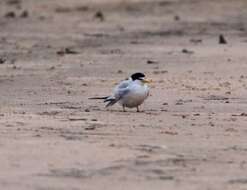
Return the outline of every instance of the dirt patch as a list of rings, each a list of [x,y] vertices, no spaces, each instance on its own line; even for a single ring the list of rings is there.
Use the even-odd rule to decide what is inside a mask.
[[[247,106],[246,93],[247,88],[246,61],[247,56],[246,13],[247,3],[243,0],[208,0],[167,0],[163,1],[129,0],[124,1],[102,0],[84,1],[52,0],[33,1],[8,0],[0,2],[0,136],[1,169],[0,186],[4,189],[32,190],[103,189],[167,189],[243,189],[246,185],[246,158],[247,154],[246,139]],[[152,80],[150,96],[141,108],[142,112],[136,113],[135,109],[129,109],[124,113],[119,105],[106,109],[103,102],[87,99],[93,97],[109,95],[116,84],[135,72],[143,72]]]

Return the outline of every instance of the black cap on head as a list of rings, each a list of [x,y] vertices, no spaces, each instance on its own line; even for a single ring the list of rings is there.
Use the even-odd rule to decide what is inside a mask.
[[[132,80],[140,80],[144,78],[146,76],[142,73],[135,73],[131,75]]]

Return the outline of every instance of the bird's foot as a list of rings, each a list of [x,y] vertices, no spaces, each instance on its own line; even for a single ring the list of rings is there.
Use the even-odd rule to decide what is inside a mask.
[[[137,108],[137,112],[140,112],[139,107],[135,107]]]
[[[123,112],[126,112],[124,105],[123,107]]]

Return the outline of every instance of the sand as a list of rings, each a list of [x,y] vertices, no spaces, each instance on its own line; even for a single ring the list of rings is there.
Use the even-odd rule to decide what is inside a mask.
[[[234,190],[247,188],[247,138],[247,74],[247,31],[247,2],[243,0],[148,0],[95,0],[91,1],[63,0],[1,0],[0,5],[0,160],[1,165],[0,176],[0,189],[17,190],[123,190],[127,189],[142,190],[158,189],[177,190],[210,190],[215,189]],[[103,96],[111,94],[113,86],[135,72],[143,72],[152,80],[150,96],[141,108],[142,112],[138,113],[133,108],[124,113],[119,105],[106,109],[103,102],[87,99],[96,96]],[[219,43],[219,34],[224,36],[227,43]]]

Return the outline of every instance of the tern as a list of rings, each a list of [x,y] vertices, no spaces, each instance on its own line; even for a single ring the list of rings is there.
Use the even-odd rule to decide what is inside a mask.
[[[102,97],[98,97],[88,98],[91,99],[103,99],[106,104],[107,102],[106,107],[112,106],[116,103],[119,103],[122,107],[124,112],[126,111],[125,108],[136,108],[138,113],[140,111],[139,107],[149,95],[149,88],[147,84],[151,82],[151,81],[146,79],[144,74],[139,72],[131,75],[128,79],[121,82],[115,87],[113,91],[113,95],[109,96]]]

